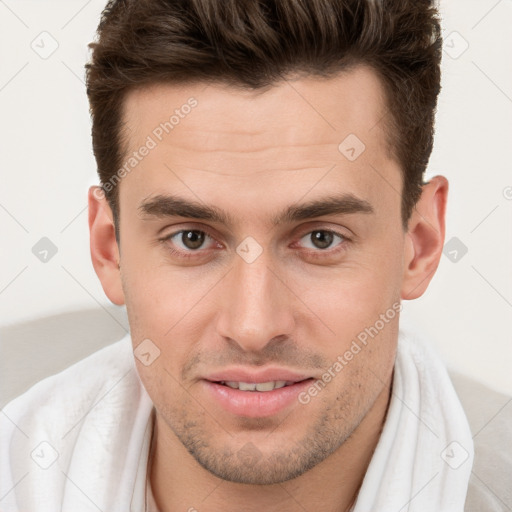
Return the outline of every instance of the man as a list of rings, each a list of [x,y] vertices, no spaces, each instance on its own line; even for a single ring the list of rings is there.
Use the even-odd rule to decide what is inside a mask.
[[[495,510],[512,504],[504,472],[510,466],[491,445],[483,458],[495,457],[483,475],[466,413],[441,361],[427,344],[399,328],[400,303],[423,295],[438,266],[444,239],[448,180],[438,175],[425,184],[422,179],[432,147],[434,117],[440,79],[441,38],[437,14],[431,2],[320,0],[241,1],[237,0],[110,1],[102,16],[87,73],[87,90],[91,106],[93,145],[102,186],[89,190],[89,218],[92,262],[110,301],[127,307],[130,335],[31,389],[6,408],[2,441],[2,510],[312,511],[430,511]],[[499,420],[500,443],[509,441]]]

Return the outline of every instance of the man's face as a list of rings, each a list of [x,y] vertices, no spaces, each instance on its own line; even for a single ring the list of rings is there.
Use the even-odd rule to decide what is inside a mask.
[[[249,483],[277,483],[301,474],[335,452],[354,431],[381,394],[392,373],[398,330],[398,305],[403,276],[404,235],[400,211],[401,171],[388,153],[382,119],[386,112],[381,84],[372,70],[359,68],[328,80],[306,78],[282,83],[262,93],[201,84],[182,86],[161,85],[133,92],[127,97],[125,115],[131,154],[152,139],[155,144],[119,184],[121,274],[134,348],[144,341],[149,349],[148,363],[160,349],[160,356],[147,366],[137,360],[139,374],[157,410],[158,432],[183,445],[202,466],[223,479]],[[172,204],[164,198],[169,196],[223,213],[227,219],[172,215]],[[285,210],[333,198],[342,199],[341,208],[330,213],[319,211],[280,217]],[[270,391],[233,389],[224,382],[256,383],[286,381],[288,386]],[[178,111],[168,134],[158,127]]]

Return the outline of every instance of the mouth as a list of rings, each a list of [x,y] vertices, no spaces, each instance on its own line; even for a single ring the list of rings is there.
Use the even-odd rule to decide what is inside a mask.
[[[214,382],[221,385],[226,386],[232,389],[237,389],[241,391],[260,392],[267,392],[272,391],[275,389],[279,389],[297,384],[298,382],[302,382],[306,380],[312,380],[310,379],[304,379],[300,381],[286,381],[282,380],[254,383],[256,382],[228,381],[220,381]]]
[[[307,388],[315,379],[311,377],[297,378],[293,380],[265,380],[261,379],[257,382],[249,382],[242,380],[202,380],[204,388],[210,402],[232,415],[250,418],[269,417],[274,416],[294,406],[300,405],[298,398],[299,394]]]

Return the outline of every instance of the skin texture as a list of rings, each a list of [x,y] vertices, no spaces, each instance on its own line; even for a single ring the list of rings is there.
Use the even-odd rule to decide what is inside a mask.
[[[156,407],[155,451],[150,470],[152,490],[160,510],[238,511],[307,510],[346,511],[355,498],[380,434],[389,401],[398,332],[398,313],[307,405],[297,402],[274,415],[253,419],[229,413],[208,397],[202,379],[213,372],[235,366],[245,368],[286,368],[317,379],[350,347],[353,340],[401,300],[422,296],[439,263],[444,237],[444,217],[448,186],[445,177],[434,177],[425,187],[405,233],[400,215],[401,169],[387,149],[385,100],[379,79],[369,68],[359,67],[327,80],[303,77],[283,82],[264,92],[241,91],[221,85],[151,86],[132,93],[126,99],[125,117],[130,151],[136,151],[159,124],[193,96],[198,104],[119,182],[120,216],[120,249],[115,240],[111,209],[94,186],[89,190],[89,216],[92,260],[105,292],[114,304],[126,304],[134,347],[148,338],[160,349],[160,356],[148,367],[136,360],[139,374]],[[347,193],[370,204],[373,211],[326,215],[272,226],[271,220],[286,207],[334,195]],[[143,214],[138,205],[164,193],[222,209],[232,216],[233,224]],[[365,151],[354,161],[348,160],[337,147],[351,133],[365,143]],[[235,250],[248,235],[258,243],[263,252],[249,264]],[[187,228],[208,233],[199,249],[186,245],[181,234],[160,242],[165,237]],[[315,244],[314,230],[338,233],[326,247]],[[170,252],[172,248],[193,256],[188,259]]]

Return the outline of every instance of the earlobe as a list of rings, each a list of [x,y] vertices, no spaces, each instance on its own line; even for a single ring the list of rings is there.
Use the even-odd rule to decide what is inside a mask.
[[[404,276],[402,284],[401,297],[407,300],[418,298],[425,292],[438,266],[442,253],[445,234],[445,216],[448,188],[448,180],[441,176],[436,176],[423,186],[422,194],[411,216],[408,227],[404,249]]]
[[[120,305],[124,304],[124,295],[122,287],[120,268],[120,257],[119,248],[117,243],[111,209],[100,187],[96,186],[91,186],[88,192],[88,216],[90,235],[90,247],[92,263],[96,273],[108,298],[116,305]]]

